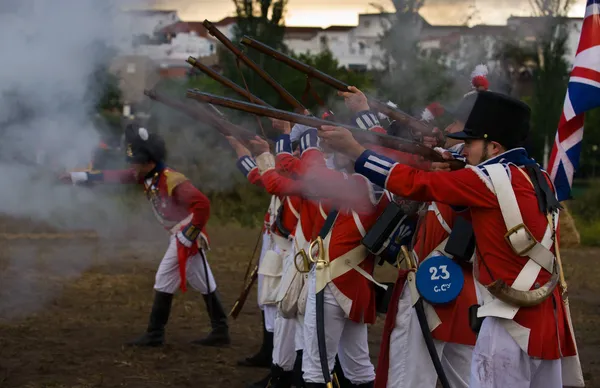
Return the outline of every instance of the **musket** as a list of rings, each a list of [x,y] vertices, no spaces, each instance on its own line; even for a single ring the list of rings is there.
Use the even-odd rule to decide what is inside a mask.
[[[254,95],[231,80],[220,74],[214,70],[207,66],[203,64],[194,57],[191,56],[185,61],[208,76],[214,80],[229,88],[241,96],[246,98],[251,102],[256,103],[260,105],[267,106],[272,106]]]
[[[225,136],[233,136],[245,142],[254,138],[258,135],[232,123],[212,112],[200,104],[193,107],[180,101],[168,97],[160,94],[153,90],[144,90],[144,94],[150,98],[185,114],[198,121],[206,122],[210,125],[216,128]]]
[[[250,292],[253,286],[257,279],[258,275],[258,264],[253,270],[250,275],[250,280],[246,286],[245,286],[240,295],[236,301],[229,314],[233,319],[236,319],[241,311]]]
[[[267,55],[287,65],[340,91],[349,92],[349,85],[300,61],[278,51],[269,46],[249,37],[245,36],[241,39],[241,43]],[[413,130],[423,135],[432,135],[433,129],[419,119],[415,118],[399,109],[390,106],[383,102],[368,96],[368,103],[372,108],[401,123],[408,126]]]
[[[281,98],[287,102],[294,110],[300,113],[304,112],[306,109],[299,101],[284,88],[238,48],[208,20],[203,21],[204,26],[209,32],[213,36],[218,40],[240,60],[259,75],[266,82],[277,91]]]
[[[212,104],[250,113],[261,116],[275,118],[281,120],[305,125],[316,128],[333,125],[343,127],[350,130],[357,141],[364,143],[378,144],[384,147],[418,155],[433,162],[440,162],[449,163],[451,169],[459,169],[464,167],[464,163],[457,160],[446,160],[438,153],[432,149],[420,143],[405,139],[375,132],[363,130],[357,127],[352,126],[339,123],[333,123],[329,121],[318,118],[258,105],[228,98],[217,96],[194,89],[188,89],[186,94],[188,98],[191,98],[204,103]]]

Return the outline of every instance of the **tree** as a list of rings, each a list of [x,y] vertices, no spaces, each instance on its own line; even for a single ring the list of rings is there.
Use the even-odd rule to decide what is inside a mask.
[[[240,48],[239,42],[243,36],[247,35],[280,51],[312,66],[334,77],[360,88],[368,87],[371,83],[368,74],[350,71],[341,67],[330,51],[325,50],[318,53],[295,54],[288,49],[284,43],[285,27],[283,17],[288,0],[235,0],[237,21],[232,42]],[[332,102],[337,91],[317,81],[309,83],[313,92],[307,93],[307,82],[306,75],[286,65],[255,50],[249,49],[245,53],[273,78],[295,97],[303,102],[303,106],[318,114],[319,102],[328,103]],[[242,63],[236,63],[236,57],[225,48],[220,46],[218,51],[220,64],[223,69],[223,75],[245,88],[247,86],[249,91],[275,107],[287,110],[292,108],[282,100],[278,93],[257,74]],[[194,75],[189,82],[200,85],[206,90],[212,89],[215,93],[227,95],[236,98],[241,98],[231,91],[214,84],[203,75]],[[238,115],[238,122],[243,121],[246,126],[256,127],[254,120],[248,120],[248,115]],[[268,124],[263,128],[268,131]]]
[[[574,0],[530,0],[535,13],[543,23],[538,33],[538,38],[536,42],[537,60],[533,75],[534,90],[531,103],[532,113],[532,124],[531,139],[533,155],[541,161],[547,158],[544,150],[549,150],[552,145],[562,110],[569,74],[569,65],[565,58],[567,48],[568,28],[566,16]]]
[[[384,69],[379,75],[376,83],[379,93],[383,95],[385,99],[391,99],[403,109],[409,111],[414,111],[433,101],[447,97],[451,87],[452,82],[447,73],[441,57],[427,57],[421,54],[419,46],[419,36],[423,21],[418,12],[424,4],[424,0],[393,0],[396,13],[387,15],[384,30],[378,43],[383,55],[379,58]]]
[[[288,52],[283,41],[285,28],[283,23],[287,0],[233,0],[236,10],[237,21],[232,42],[239,47],[241,38],[246,35],[250,36],[280,51]],[[251,92],[274,106],[286,109],[290,107],[282,102],[276,92],[257,74],[240,62],[223,46],[218,47],[219,62],[223,70],[223,74],[237,83],[243,86],[247,85]],[[247,50],[246,54],[264,70],[276,80],[281,80],[286,68],[276,61],[267,61],[257,50]]]

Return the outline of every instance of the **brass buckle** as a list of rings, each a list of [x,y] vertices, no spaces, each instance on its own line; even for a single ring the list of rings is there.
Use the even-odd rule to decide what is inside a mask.
[[[309,258],[303,248],[294,256],[294,264],[296,268],[299,273],[308,273],[310,270],[310,263],[311,263]],[[303,265],[303,269],[300,268],[298,262],[298,258],[299,256]]]
[[[329,264],[324,257],[324,249],[323,240],[321,237],[317,237],[317,239],[313,241],[310,245],[308,254],[309,258],[312,263],[316,264],[316,269],[321,270]],[[315,247],[318,249],[316,258],[312,255]]]
[[[507,231],[507,233],[503,236],[508,244],[515,253],[520,256],[523,256],[537,245],[537,241],[532,234],[525,224],[521,223]],[[526,247],[521,251],[517,251],[510,240],[510,236],[511,236],[521,230],[521,229],[525,230],[525,231],[529,238],[533,242]]]

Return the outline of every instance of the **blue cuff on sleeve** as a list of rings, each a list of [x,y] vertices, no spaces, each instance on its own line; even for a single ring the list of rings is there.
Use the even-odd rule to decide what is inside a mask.
[[[250,172],[255,168],[257,168],[257,166],[255,162],[251,157],[247,156],[242,156],[244,157],[239,158],[236,164],[239,170],[247,177]]]
[[[369,179],[373,183],[385,189],[385,183],[390,172],[396,163],[394,160],[376,153],[370,150],[366,150],[355,162],[355,171]]]
[[[319,144],[320,140],[317,133],[317,129],[312,128],[303,133],[303,134],[300,138],[300,148],[301,154],[310,149],[319,149],[320,151]]]
[[[287,134],[283,134],[278,137],[276,141],[275,146],[276,154],[287,153],[291,154],[292,152],[292,144],[290,139],[290,135]]]
[[[366,130],[368,130],[374,127],[380,127],[381,125],[377,116],[374,112],[370,111],[362,111],[355,114],[354,121],[359,128]]]
[[[88,182],[101,182],[104,180],[103,173],[104,172],[99,171],[97,172],[88,172],[87,174]]]
[[[466,163],[467,162],[466,157],[463,156],[459,153],[458,152],[450,151],[451,155],[455,158],[453,159],[459,160]]]

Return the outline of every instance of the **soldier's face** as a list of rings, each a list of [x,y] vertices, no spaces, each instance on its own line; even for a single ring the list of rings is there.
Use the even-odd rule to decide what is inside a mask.
[[[473,165],[477,165],[482,163],[506,151],[499,143],[483,140],[478,139],[476,140],[466,140],[465,145],[461,154],[466,157],[468,164]]]
[[[137,176],[139,177],[143,177],[149,173],[155,167],[155,163],[131,163],[130,165],[134,170],[135,171]]]
[[[458,120],[456,120],[445,128],[444,132],[446,133],[444,134],[450,134],[460,132],[464,130],[464,123]],[[463,143],[461,142],[463,141],[454,139],[448,138],[446,138],[445,148],[447,149],[458,144]]]

